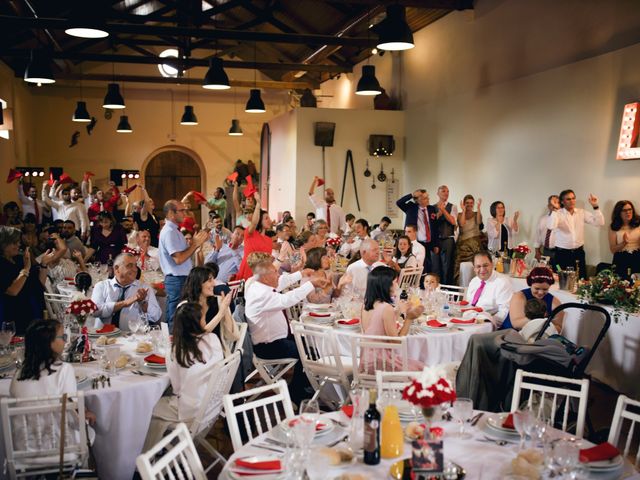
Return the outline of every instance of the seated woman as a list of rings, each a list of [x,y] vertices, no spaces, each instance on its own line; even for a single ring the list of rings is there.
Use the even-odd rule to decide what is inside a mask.
[[[412,252],[412,243],[410,238],[406,235],[402,235],[397,239],[396,250],[394,257],[394,261],[390,266],[399,272],[402,268],[412,268],[418,266],[418,261],[416,256]]]
[[[363,310],[361,316],[361,322],[362,330],[365,335],[377,335],[393,337],[406,336],[414,319],[420,316],[424,310],[423,306],[412,307],[405,301],[399,302],[397,308],[394,308],[392,298],[398,293],[397,273],[391,268],[384,266],[380,266],[373,269],[368,276]],[[371,358],[365,350],[362,355],[360,368],[366,371],[371,371],[383,361],[379,359]],[[421,361],[409,359],[408,366],[409,370],[421,370],[424,365]],[[390,369],[399,370],[403,368],[400,358],[393,358],[394,364]],[[400,329],[396,326],[400,324]]]
[[[525,314],[525,305],[527,301],[533,298],[539,299],[545,303],[547,310],[547,317],[552,310],[561,304],[560,300],[553,296],[549,291],[550,287],[554,284],[554,279],[552,271],[546,267],[534,267],[527,277],[527,284],[529,287],[513,294],[509,307],[509,313],[502,324],[501,329],[513,328],[519,330],[523,328],[529,320]],[[553,319],[553,324],[560,333],[562,330],[562,321],[564,312],[562,312]]]
[[[203,374],[207,367],[224,359],[223,349],[218,336],[204,328],[203,319],[205,312],[200,303],[183,301],[178,306],[174,315],[173,328],[173,342],[170,354],[167,358],[167,368],[174,395],[162,397],[154,408],[143,451],[147,451],[161,439],[169,426],[178,422],[184,422],[188,424],[194,417],[203,399],[208,380]]]
[[[319,277],[327,281],[327,285],[323,288],[319,287],[309,294],[306,299],[307,303],[320,304],[324,304],[331,303],[332,298],[340,296],[341,290],[344,285],[350,282],[351,278],[349,275],[343,275],[337,283],[335,276],[330,270],[330,262],[325,248],[321,247],[316,247],[309,250],[306,255],[306,263],[304,268],[313,270],[312,275],[303,275],[301,284],[306,282],[313,278]]]
[[[53,251],[53,255],[48,266],[47,275],[52,285],[56,285],[62,282],[66,279],[73,279],[78,272],[86,272],[87,270],[84,260],[80,251],[74,249],[71,253],[71,258],[66,258],[66,254],[68,249],[66,243],[55,230],[50,229],[48,248]],[[36,259],[39,263],[44,255],[44,254]]]
[[[635,210],[634,205],[629,200],[622,200],[617,202],[613,209],[609,235],[609,242],[610,250],[613,254],[613,258],[612,263],[615,267],[615,273],[626,279],[630,278],[633,273],[640,273],[640,217]]]

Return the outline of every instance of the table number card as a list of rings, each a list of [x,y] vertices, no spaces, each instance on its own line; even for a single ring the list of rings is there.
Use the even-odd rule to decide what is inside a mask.
[[[431,440],[419,439],[412,442],[412,470],[417,474],[423,475],[427,473],[442,473],[444,469],[443,440]]]

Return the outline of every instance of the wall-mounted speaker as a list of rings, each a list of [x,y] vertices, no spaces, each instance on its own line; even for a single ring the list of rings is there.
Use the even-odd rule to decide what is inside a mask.
[[[121,169],[111,169],[110,172],[110,180],[115,183],[116,186],[121,186],[123,185],[123,181],[122,176],[123,170]]]
[[[315,122],[315,146],[329,147],[333,146],[334,138],[335,127],[336,123],[326,122]]]

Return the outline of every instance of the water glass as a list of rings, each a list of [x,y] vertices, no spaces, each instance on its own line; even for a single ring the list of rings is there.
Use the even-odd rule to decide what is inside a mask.
[[[294,427],[294,430],[299,441],[300,447],[305,450],[308,449],[315,435],[317,422],[318,423],[320,412],[319,406],[317,400],[304,400],[300,402],[299,415],[299,420]]]
[[[11,343],[11,341],[15,334],[15,322],[11,321],[6,321],[1,324],[0,330],[0,345],[2,348],[3,353],[5,353],[7,348]]]
[[[24,345],[16,345],[12,352],[12,358],[15,363],[17,369],[19,369],[24,361],[24,355],[25,349]]]
[[[120,345],[108,345],[104,347],[106,354],[106,358],[109,363],[110,370],[110,374],[114,377],[117,373],[116,364],[118,359],[120,355]]]
[[[525,447],[525,441],[526,435],[530,432],[531,424],[533,420],[533,416],[529,410],[519,410],[513,413],[514,426],[520,437],[520,443],[519,450],[522,451]]]
[[[575,471],[579,463],[579,447],[577,443],[574,439],[561,439],[556,441],[553,447],[553,462],[561,474],[569,474],[574,471]]]
[[[135,336],[142,326],[142,320],[134,317],[130,319],[128,323],[128,327],[131,333]]]
[[[456,421],[460,422],[459,436],[465,438],[469,437],[471,433],[465,432],[465,423],[472,417],[473,413],[473,400],[466,398],[457,398],[453,404],[453,416]]]

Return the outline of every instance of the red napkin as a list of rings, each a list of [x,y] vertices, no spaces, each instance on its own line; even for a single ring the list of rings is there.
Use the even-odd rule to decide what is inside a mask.
[[[16,344],[24,342],[24,337],[16,336],[14,336],[11,340],[10,344]]]
[[[472,324],[476,323],[476,320],[474,319],[466,319],[468,320],[462,319],[454,318],[450,320],[451,323],[462,324]]]
[[[483,312],[483,311],[482,307],[479,307],[475,306],[477,307],[472,307],[461,309],[462,313],[464,313],[468,311],[474,311],[479,313]]]
[[[460,300],[462,301],[458,302],[460,306],[464,306],[469,305],[469,302],[465,300]]]
[[[60,184],[71,184],[76,183],[68,174],[64,173],[63,172],[60,176],[59,181]]]
[[[321,186],[325,184],[325,180],[320,178],[318,178],[317,182],[317,186]]]
[[[282,470],[281,461],[277,459],[273,460],[269,460],[257,462],[249,462],[242,459],[236,459],[235,462],[236,466],[249,469],[262,470]]]
[[[510,412],[504,421],[503,420],[502,427],[505,428],[515,430],[515,428],[513,418],[513,414],[511,413]]]
[[[257,192],[257,190],[253,184],[253,180],[251,176],[247,176],[246,178],[247,182],[247,188],[246,186],[242,194],[246,197],[250,197],[254,195],[253,194]]]
[[[299,417],[291,420],[288,422],[289,427],[293,427],[299,423],[300,421]],[[327,426],[326,424],[319,422],[316,425],[316,431],[320,431],[325,429]]]
[[[328,313],[323,313],[309,312],[309,316],[313,317],[324,318],[329,317],[332,315]]]
[[[134,184],[134,185],[126,189],[125,189],[123,193],[126,195],[130,194],[133,191],[138,187],[138,184]]]
[[[14,169],[10,169],[7,179],[7,183],[11,183],[17,179],[23,176],[24,175],[20,172]]]
[[[54,177],[52,172],[50,172],[49,176],[49,180],[47,182],[48,185],[51,186],[54,184]]]
[[[196,191],[194,191],[193,194],[193,196],[197,203],[202,204],[206,204],[207,202],[205,195],[200,192]]]
[[[360,323],[360,320],[357,318],[352,318],[354,319],[346,320],[347,319],[338,320],[337,324],[338,323],[344,325],[354,325]]]
[[[74,278],[72,277],[64,277],[64,280],[69,281],[74,281]]]
[[[353,405],[345,405],[341,407],[341,411],[349,418],[351,418],[352,417],[354,408]]]
[[[160,356],[155,354],[151,354],[144,358],[144,362],[156,364],[165,365],[166,362],[165,357]]]
[[[442,323],[437,320],[431,320],[427,321],[427,323],[428,326],[434,328],[439,328],[446,327],[446,324]]]
[[[182,223],[180,223],[179,228],[187,230],[188,232],[192,234],[194,233],[194,229],[195,221],[193,218],[189,217],[185,217]]]
[[[152,287],[157,290],[158,289],[164,289],[164,282],[157,282],[159,283],[155,283],[151,284]]]
[[[116,326],[112,324],[107,324],[103,326],[104,327],[96,331],[96,333],[101,334],[106,333],[110,333],[115,331],[116,330]]]
[[[235,182],[237,180],[238,176],[238,172],[234,172],[232,173],[225,178],[231,182]]]
[[[613,445],[607,442],[603,443],[590,448],[580,450],[580,461],[584,463],[594,462],[598,461],[607,460],[614,458],[620,454],[619,450]]]
[[[96,175],[94,173],[90,171],[86,171],[83,175],[83,179],[84,181],[88,181],[90,178],[91,177]]]

